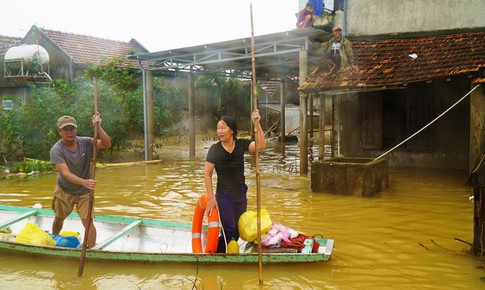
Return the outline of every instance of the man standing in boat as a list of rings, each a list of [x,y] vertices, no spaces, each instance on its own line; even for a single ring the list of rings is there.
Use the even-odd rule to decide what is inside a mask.
[[[67,218],[75,206],[85,228],[87,228],[89,222],[91,222],[87,243],[88,248],[94,247],[96,242],[96,230],[92,220],[88,222],[89,202],[90,191],[95,189],[96,180],[90,179],[91,176],[90,163],[93,151],[94,138],[77,136],[77,121],[71,116],[64,115],[57,120],[57,129],[61,139],[54,144],[50,151],[50,162],[56,166],[57,174],[57,184],[54,191],[54,197],[52,203],[52,207],[55,212],[55,218],[53,222],[52,229],[52,234],[59,234],[62,229],[65,218]],[[94,126],[98,125],[98,130],[100,139],[96,140],[96,148],[99,149],[111,148],[111,139],[101,127],[102,121],[99,114],[92,116],[92,122]],[[94,217],[94,211],[91,216]]]

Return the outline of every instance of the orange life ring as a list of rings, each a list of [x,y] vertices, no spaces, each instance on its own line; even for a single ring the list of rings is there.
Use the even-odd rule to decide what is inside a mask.
[[[202,248],[202,225],[203,219],[208,202],[208,198],[207,194],[203,194],[200,198],[195,208],[192,226],[192,249],[193,253],[216,253],[218,244],[219,228],[219,214],[217,208],[214,208],[208,217],[208,225],[207,240],[205,249]]]

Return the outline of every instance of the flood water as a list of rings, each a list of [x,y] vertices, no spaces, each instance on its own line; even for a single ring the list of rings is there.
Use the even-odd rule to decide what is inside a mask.
[[[310,188],[310,178],[298,175],[298,145],[286,145],[284,156],[280,147],[271,147],[261,153],[261,183],[262,207],[268,210],[272,220],[311,235],[319,234],[336,240],[331,262],[299,265],[263,265],[263,286],[259,285],[258,265],[226,265],[155,263],[130,263],[87,261],[82,278],[77,278],[79,261],[72,260],[0,254],[0,289],[169,289],[485,289],[483,259],[470,254],[468,245],[455,239],[473,242],[473,202],[468,201],[472,188],[464,187],[468,172],[449,170],[403,168],[390,168],[388,189],[370,198],[337,195],[329,193],[313,193]],[[98,214],[119,215],[187,222],[191,222],[195,203],[204,190],[203,176],[205,153],[212,142],[206,142],[198,150],[196,160],[190,160],[187,156],[188,150],[182,146],[177,148],[161,147],[162,162],[157,165],[101,168],[95,172],[99,181],[95,193],[95,207]],[[55,181],[55,173],[0,179],[0,204],[29,207],[40,202],[44,208],[50,208],[51,194]],[[248,187],[249,209],[256,210],[255,168],[247,164],[246,171]]]

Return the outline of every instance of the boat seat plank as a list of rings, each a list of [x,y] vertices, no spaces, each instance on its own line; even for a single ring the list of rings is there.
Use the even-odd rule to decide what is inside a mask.
[[[332,239],[331,239],[327,240],[327,241],[324,253],[326,255],[331,255],[332,253],[332,252],[334,245],[334,240]]]
[[[94,247],[93,246],[93,250],[101,250],[105,248],[114,242],[134,229],[142,224],[142,220],[136,220],[116,233],[112,235]]]
[[[15,217],[4,222],[0,224],[0,229],[6,228],[7,227],[15,223],[30,217],[37,214],[38,212],[37,210],[34,210],[27,212],[17,217]]]

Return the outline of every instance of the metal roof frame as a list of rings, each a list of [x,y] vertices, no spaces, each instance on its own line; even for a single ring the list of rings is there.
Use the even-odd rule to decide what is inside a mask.
[[[189,72],[191,68],[197,71],[205,71],[209,69],[230,70],[239,71],[243,74],[251,71],[252,67],[251,56],[251,38],[242,38],[222,42],[141,54],[129,56],[130,59],[147,62],[151,65],[146,68],[152,71],[182,71]],[[298,75],[299,69],[299,52],[303,50],[309,51],[309,41],[317,41],[321,42],[331,38],[330,34],[322,30],[310,28],[307,28],[258,36],[254,37],[255,65],[258,73],[265,72],[272,74],[292,76]]]
[[[146,77],[146,71],[171,72],[184,72],[189,74],[189,81],[191,80],[190,75],[195,72],[204,74],[216,72],[226,74],[231,71],[230,76],[244,78],[252,74],[252,54],[251,37],[209,44],[128,56],[129,59],[137,60],[142,70],[144,91],[143,89],[145,135],[144,143],[145,149],[145,160],[148,160],[148,107]],[[315,57],[319,58],[318,51],[309,52],[309,43],[315,41],[322,42],[330,39],[331,35],[323,30],[311,28],[306,28],[254,37],[254,59],[256,71],[256,75],[267,74],[268,78],[275,77],[299,78],[300,65],[307,68],[308,64],[302,62],[310,62]],[[306,57],[301,58],[301,51],[307,51]],[[190,144],[191,152],[195,150],[195,144]]]

